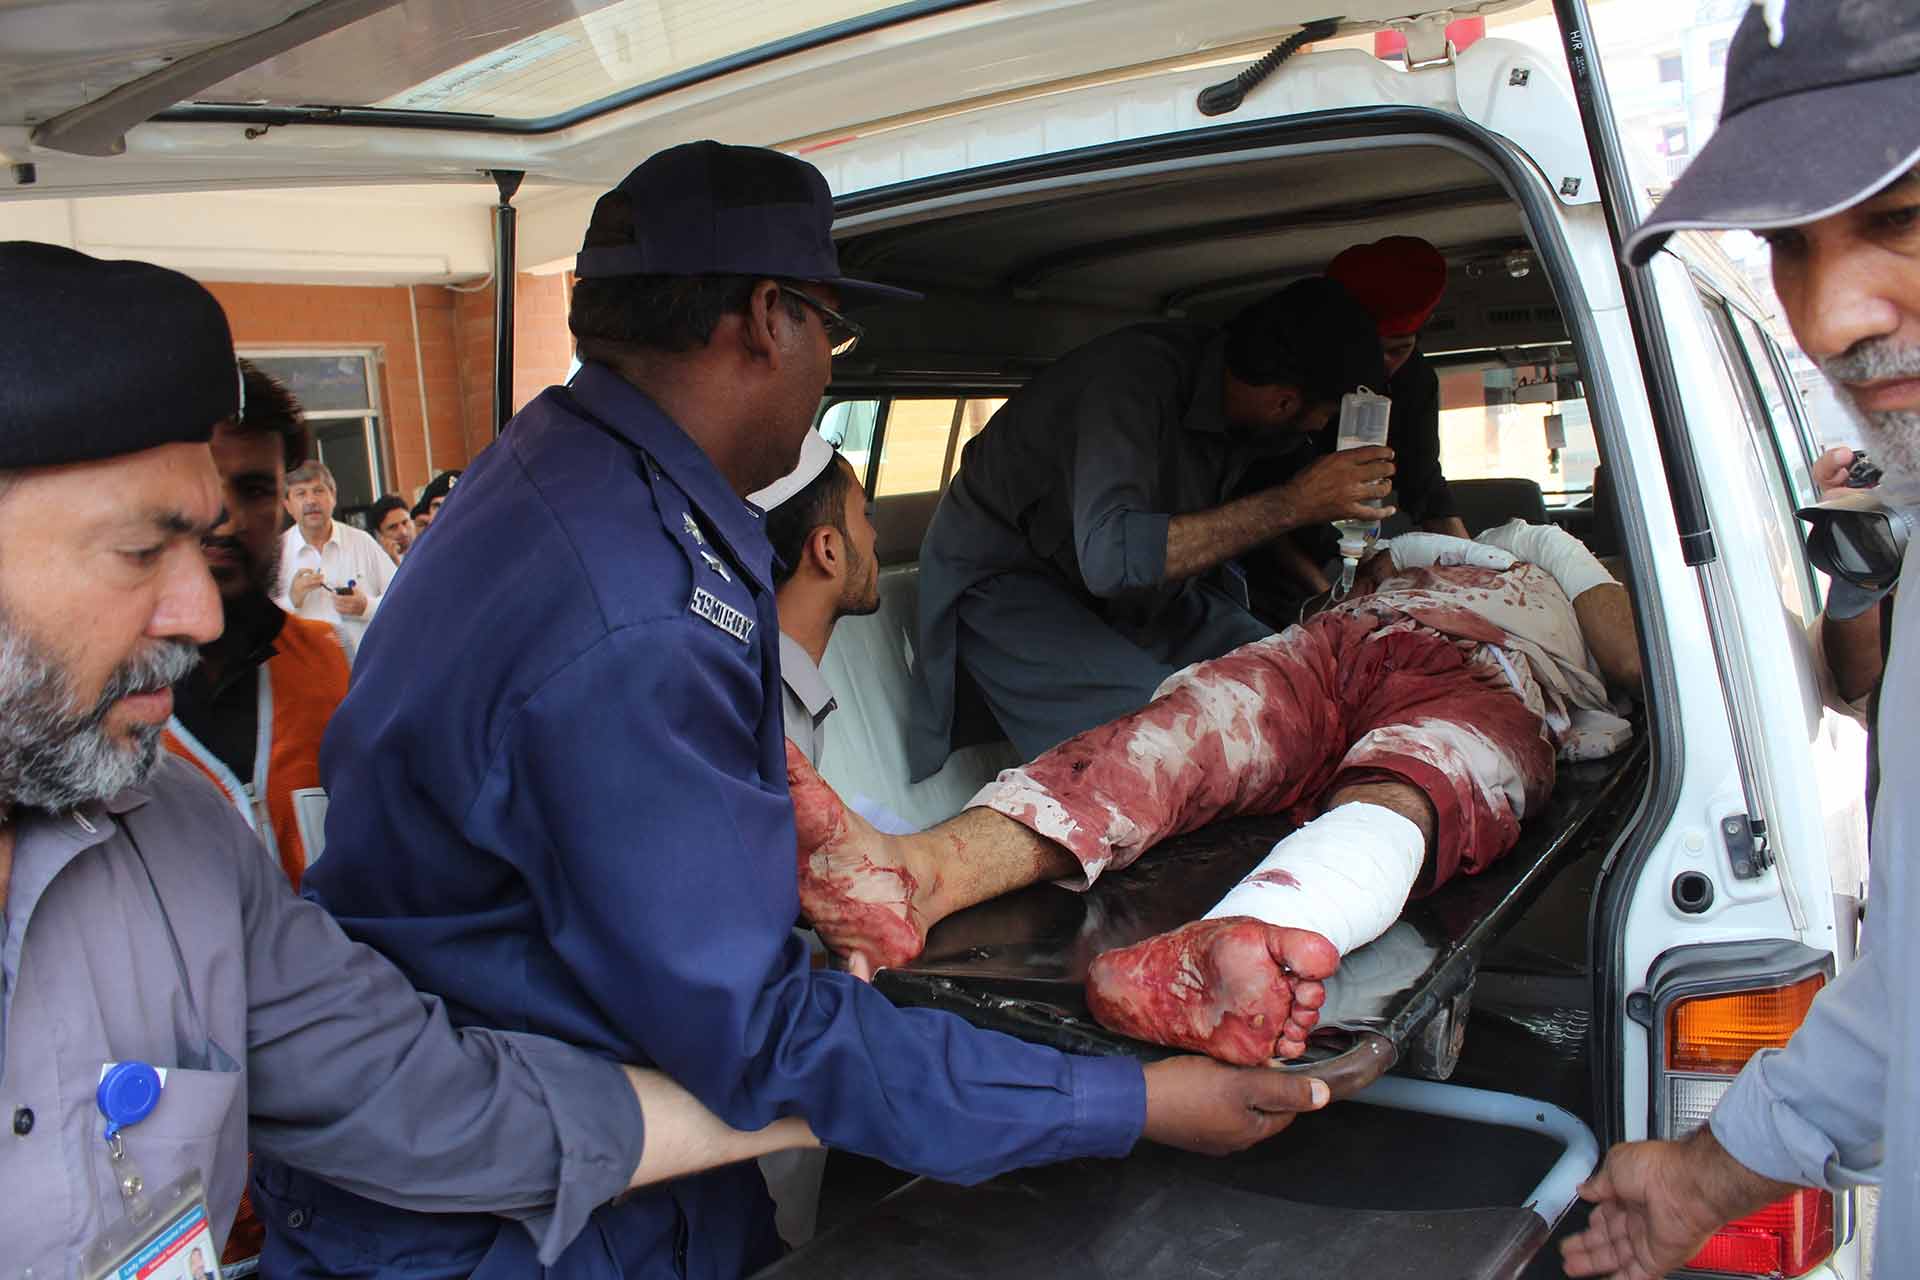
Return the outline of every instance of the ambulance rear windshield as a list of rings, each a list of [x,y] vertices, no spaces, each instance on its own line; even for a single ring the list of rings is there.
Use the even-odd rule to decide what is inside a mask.
[[[534,0],[406,0],[283,53],[194,95],[196,103],[278,107],[318,106],[474,115],[536,127],[556,127],[624,101],[902,19],[962,6],[977,0]]]

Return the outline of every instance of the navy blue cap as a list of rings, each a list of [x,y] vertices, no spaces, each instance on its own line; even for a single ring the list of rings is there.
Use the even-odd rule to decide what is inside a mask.
[[[775,150],[700,141],[660,151],[630,172],[607,197],[625,197],[633,227],[630,243],[586,245],[577,256],[576,275],[589,279],[642,275],[739,275],[821,282],[837,288],[846,306],[893,300],[920,300],[918,292],[842,276],[832,232],[833,200],[823,175],[811,164]]]
[[[1628,236],[1624,248],[1629,261],[1642,265],[1674,231],[1686,229],[1772,229],[1802,225],[1843,211],[1876,194],[1920,165],[1920,133],[1912,117],[1920,96],[1920,5],[1911,0],[1782,0],[1750,10],[1730,41],[1722,114],[1716,130],[1646,221]]]
[[[9,319],[0,326],[0,470],[94,461],[171,444],[208,442],[217,423],[234,417],[240,405],[240,380],[228,323],[219,304],[204,287],[181,273],[144,262],[99,259],[59,246],[27,241],[0,242],[0,309]]]

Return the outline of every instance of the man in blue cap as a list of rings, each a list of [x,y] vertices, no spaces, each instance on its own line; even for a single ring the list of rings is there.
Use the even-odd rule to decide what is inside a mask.
[[[1774,286],[1795,336],[1858,413],[1861,432],[1900,502],[1920,494],[1920,133],[1912,114],[1920,95],[1920,9],[1907,0],[1770,0],[1750,11],[1730,43],[1723,114],[1715,135],[1625,247],[1630,260],[1644,264],[1672,232],[1686,228],[1747,228],[1770,242]],[[1920,885],[1912,862],[1920,831],[1911,764],[1920,754],[1911,715],[1891,715],[1880,722],[1885,779],[1872,819],[1870,909],[1857,961],[1819,996],[1786,1049],[1755,1053],[1701,1128],[1682,1140],[1616,1146],[1581,1195],[1597,1205],[1587,1229],[1562,1245],[1569,1275],[1651,1280],[1685,1264],[1716,1229],[1807,1185],[1836,1191],[1877,1181],[1882,1191],[1874,1270],[1881,1276],[1905,1275],[1920,1250]],[[1905,710],[1920,697],[1912,636],[1920,624],[1920,588],[1898,599],[1881,706]],[[1867,629],[1866,649],[1878,647],[1878,593],[1851,587],[1831,594],[1824,621],[1831,649],[1837,629]]]
[[[570,320],[584,365],[569,385],[544,391],[461,478],[460,516],[420,543],[366,639],[354,687],[330,727],[322,767],[331,798],[327,853],[305,882],[355,936],[382,950],[467,1024],[540,1030],[612,1057],[658,1065],[736,1126],[803,1115],[825,1142],[950,1180],[973,1181],[1025,1164],[1126,1152],[1141,1135],[1207,1152],[1242,1148],[1327,1098],[1324,1084],[1188,1058],[1153,1064],[1059,1055],[926,1010],[898,1010],[852,975],[814,970],[791,929],[799,913],[795,825],[787,787],[770,545],[746,495],[793,471],[831,367],[862,333],[841,307],[911,294],[840,277],[825,180],[810,165],[772,151],[696,142],[654,155],[597,203],[580,257]],[[271,1230],[266,1262],[273,1275],[525,1275],[534,1262],[524,1241],[490,1218],[401,1214],[273,1166],[255,1179]],[[631,1196],[600,1211],[550,1275],[738,1277],[775,1259],[780,1248],[759,1170],[743,1164]]]

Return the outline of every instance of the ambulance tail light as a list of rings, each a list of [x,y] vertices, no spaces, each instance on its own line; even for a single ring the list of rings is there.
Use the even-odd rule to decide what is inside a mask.
[[[1684,947],[1664,954],[1649,974],[1650,1001],[1641,1005],[1655,1040],[1654,1110],[1653,1135],[1675,1141],[1699,1129],[1750,1058],[1759,1050],[1785,1046],[1831,973],[1831,957],[1793,943],[1775,941]],[[1842,1236],[1836,1229],[1837,1206],[1832,1193],[1807,1188],[1721,1229],[1688,1264],[1688,1270],[1723,1276],[1801,1277],[1833,1253]]]
[[[1803,1276],[1833,1253],[1836,1247],[1834,1198],[1831,1192],[1803,1188],[1779,1202],[1727,1226],[1713,1236],[1687,1265],[1690,1270],[1745,1276]]]

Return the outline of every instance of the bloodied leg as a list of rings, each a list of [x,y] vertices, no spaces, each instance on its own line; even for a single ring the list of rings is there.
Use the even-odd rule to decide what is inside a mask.
[[[1526,808],[1551,786],[1553,750],[1503,668],[1478,647],[1405,622],[1361,614],[1331,614],[1175,675],[1145,709],[1080,735],[993,783],[960,818],[914,837],[884,838],[846,811],[802,762],[789,761],[801,823],[801,900],[832,947],[884,965],[912,957],[932,923],[953,910],[1045,877],[1084,887],[1105,871],[1125,866],[1160,841],[1225,817],[1296,810],[1303,820],[1370,787],[1367,800],[1411,823],[1417,834],[1411,854],[1402,832],[1398,896],[1385,907],[1386,927],[1415,879],[1430,888],[1462,869],[1477,870],[1511,847]],[[1245,915],[1205,921],[1103,958],[1092,975],[1091,1002],[1123,1031],[1244,1062],[1299,1052],[1341,948],[1324,930]],[[1177,1002],[1166,994],[1179,988],[1198,995]]]
[[[1431,825],[1424,796],[1402,783],[1358,787],[1336,797],[1326,813],[1282,840],[1261,864],[1199,921],[1095,958],[1087,977],[1089,1008],[1103,1025],[1133,1037],[1199,1051],[1243,1066],[1302,1054],[1325,994],[1321,982],[1335,970],[1342,956],[1385,931],[1399,914],[1422,866]]]
[[[795,809],[798,851],[798,886],[802,912],[832,951],[846,959],[851,970],[866,978],[876,968],[904,964],[919,954],[930,926],[959,909],[1033,883],[1070,876],[1078,867],[1071,853],[990,809],[973,808],[928,831],[904,835],[881,834],[840,799],[791,741],[787,745],[788,778]]]

